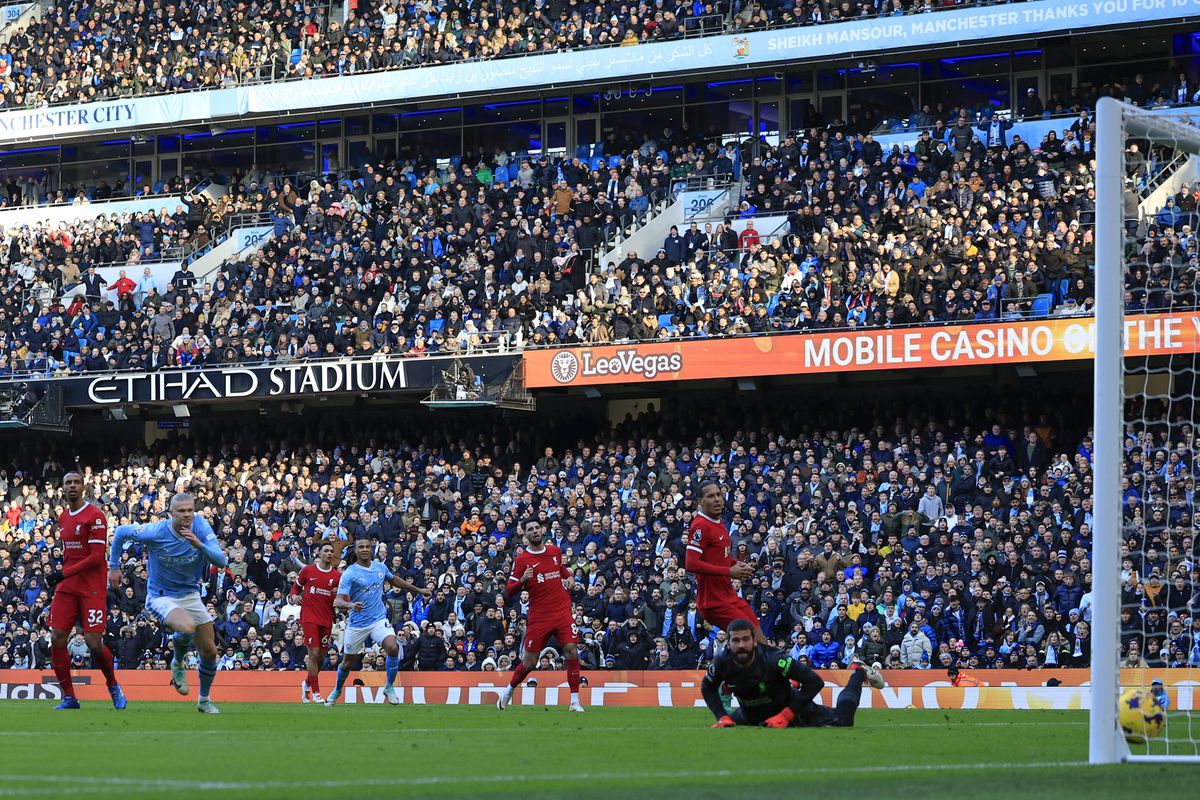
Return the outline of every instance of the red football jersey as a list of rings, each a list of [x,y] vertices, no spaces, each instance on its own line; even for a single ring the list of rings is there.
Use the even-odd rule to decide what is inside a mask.
[[[731,542],[727,528],[719,521],[711,519],[700,512],[693,519],[690,525],[687,549],[699,554],[700,560],[713,565],[724,567],[732,566],[736,561],[731,556]],[[701,574],[694,574],[698,587],[697,605],[701,608],[721,603],[737,596],[730,577]]]
[[[341,576],[341,572],[335,568],[330,568],[327,572],[314,563],[301,569],[296,581],[296,587],[302,595],[300,621],[331,628],[334,621],[334,601]]]
[[[560,548],[552,544],[545,544],[542,550],[536,552],[526,549],[517,556],[508,583],[511,594],[528,567],[533,566],[533,575],[523,588],[529,592],[530,600],[529,616],[542,618],[571,615],[571,600],[563,582],[571,573],[563,564]]]
[[[58,521],[60,541],[64,552],[63,578],[56,590],[85,595],[105,596],[107,591],[107,566],[106,551],[108,528],[106,517],[102,510],[88,501],[77,511],[73,512],[68,508],[61,513]]]

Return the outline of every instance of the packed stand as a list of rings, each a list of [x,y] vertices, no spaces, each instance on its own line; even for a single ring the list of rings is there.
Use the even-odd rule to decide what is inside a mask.
[[[626,46],[691,37],[951,9],[961,3],[906,0],[828,4],[811,0],[747,2],[658,0],[633,7],[614,1],[588,8],[561,1],[525,0],[510,4],[439,2],[420,4],[381,3],[370,13],[352,13],[344,24],[330,17],[329,3],[223,2],[212,0],[176,5],[118,0],[66,0],[14,33],[7,45],[0,45],[0,110],[225,87],[291,78],[310,78],[609,46]]]
[[[1092,440],[1079,424],[1088,399],[1069,389],[1046,401],[1027,392],[960,398],[934,416],[911,412],[905,401],[875,405],[847,398],[839,413],[803,407],[676,406],[551,445],[555,432],[590,430],[587,422],[560,427],[520,423],[501,437],[426,416],[410,427],[331,415],[320,427],[264,424],[193,431],[194,437],[122,449],[119,457],[84,462],[88,491],[115,525],[161,517],[174,490],[194,492],[232,558],[229,569],[209,572],[202,591],[217,620],[224,669],[301,668],[304,652],[289,591],[293,577],[324,539],[346,540],[363,531],[377,541],[377,555],[398,574],[436,591],[429,601],[397,591],[387,595],[390,621],[400,633],[405,669],[502,670],[514,664],[527,605],[524,597],[506,601],[502,589],[519,542],[511,535],[524,518],[541,518],[575,574],[574,609],[586,668],[694,668],[706,664],[726,641],[697,618],[694,584],[683,568],[686,532],[700,481],[715,477],[728,488],[727,517],[736,557],[756,565],[756,575],[740,586],[770,640],[818,667],[844,666],[856,656],[894,669],[1087,667],[1091,640]],[[1127,454],[1132,482],[1122,530],[1131,545],[1122,584],[1134,616],[1123,625],[1123,652],[1158,667],[1200,666],[1193,500],[1183,491],[1200,469],[1179,441],[1151,434]],[[60,479],[74,458],[45,438],[28,450],[14,450],[3,473],[8,504],[0,526],[0,667],[46,666],[45,575],[61,559],[53,524],[61,505]],[[164,632],[142,608],[147,576],[138,550],[123,553],[124,586],[111,594],[107,636],[121,668],[163,667]],[[74,650],[78,666],[89,657],[82,645]],[[419,438],[386,432],[421,429]],[[332,648],[325,667],[338,663]]]
[[[373,160],[321,178],[273,180],[257,166],[228,180],[222,209],[270,215],[275,237],[250,260],[228,262],[202,281],[185,267],[164,285],[148,285],[129,271],[126,302],[74,312],[65,304],[28,304],[28,266],[9,279],[5,370],[67,375],[109,369],[293,362],[320,358],[450,354],[505,348],[835,329],[1089,315],[1094,303],[1094,124],[1086,108],[1078,116],[1035,146],[1001,128],[984,130],[964,118],[937,137],[924,130],[914,147],[887,151],[869,134],[850,135],[836,126],[785,135],[779,144],[720,142],[684,127],[605,141],[605,156],[550,158],[496,151],[443,162]],[[1184,186],[1155,217],[1130,224],[1129,312],[1195,308],[1197,186]],[[690,181],[717,185],[740,180],[745,196],[731,217],[672,230],[654,255],[625,248],[617,260],[592,266],[607,244]],[[1126,209],[1137,212],[1136,184],[1152,161],[1130,143]],[[28,346],[58,333],[59,349],[43,354]],[[104,324],[79,324],[86,312],[107,314]],[[782,221],[777,230],[756,227],[767,221]],[[59,285],[51,264],[46,285]]]
[[[690,177],[732,180],[737,165],[692,133],[668,130],[635,142],[603,142],[607,156],[555,158],[497,151],[435,163],[421,160],[372,164],[319,178],[280,177],[256,165],[219,181],[228,190],[215,205],[193,194],[185,210],[153,220],[142,214],[80,227],[13,230],[7,254],[6,312],[0,374],[34,373],[65,375],[107,370],[275,362],[331,357],[457,352],[544,342],[553,298],[569,298],[583,285],[588,261],[604,243],[648,216]],[[149,239],[156,255],[170,242],[200,253],[240,214],[274,225],[274,237],[248,262],[231,261],[201,281],[186,262],[168,279],[156,278],[139,261]],[[131,268],[107,283],[93,267],[114,261]],[[65,248],[57,241],[67,235],[98,244]],[[715,174],[705,159],[719,162]]]

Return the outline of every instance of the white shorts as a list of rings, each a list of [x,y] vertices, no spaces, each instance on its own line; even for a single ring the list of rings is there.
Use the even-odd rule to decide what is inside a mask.
[[[395,635],[395,631],[386,619],[381,619],[371,625],[362,627],[347,627],[344,634],[342,650],[345,655],[355,655],[363,653],[368,639],[375,645],[381,645],[386,638]]]
[[[183,597],[170,597],[166,596],[148,597],[146,603],[146,608],[154,614],[161,622],[165,622],[168,615],[176,609],[182,610],[190,616],[193,623],[198,626],[204,624],[213,622],[213,617],[208,611],[205,604],[197,592]]]

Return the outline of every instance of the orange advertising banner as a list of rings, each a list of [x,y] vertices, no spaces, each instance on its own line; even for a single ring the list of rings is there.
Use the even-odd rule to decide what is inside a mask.
[[[967,688],[951,687],[941,671],[901,670],[884,672],[888,686],[882,690],[864,689],[862,708],[1038,709],[1087,709],[1091,703],[1088,670],[1027,671],[1005,670],[981,671],[974,675],[985,685]],[[700,687],[703,671],[587,672],[588,684],[581,693],[584,704],[596,706],[704,707]],[[399,674],[396,684],[401,703],[423,705],[491,705],[508,682],[508,674],[491,672],[411,672]],[[217,702],[299,702],[302,672],[218,672],[212,695]],[[52,672],[31,670],[0,670],[0,700],[58,700],[62,694]],[[1175,710],[1196,709],[1194,687],[1200,686],[1200,669],[1122,671],[1122,684],[1146,686],[1153,678],[1163,679]],[[118,679],[131,702],[183,700],[170,686],[167,671],[118,671]],[[534,673],[538,686],[525,686],[514,695],[516,705],[565,705],[570,698],[564,672]],[[383,673],[363,672],[353,674],[342,699],[349,704],[383,704]],[[75,672],[76,695],[84,702],[109,702],[103,678],[97,671]],[[832,706],[850,671],[821,671],[826,685],[817,701]],[[334,686],[335,673],[325,673],[321,678],[324,687]],[[1049,687],[1044,684],[1053,677],[1062,685]]]
[[[774,335],[721,339],[683,340],[555,349],[525,350],[523,354],[526,387],[546,388],[782,375],[813,374],[1081,360],[1093,358],[1095,346],[1095,321],[1088,317],[1068,317],[1016,322]],[[1125,321],[1124,337],[1127,355],[1135,356],[1200,353],[1200,312],[1183,313],[1130,315]]]

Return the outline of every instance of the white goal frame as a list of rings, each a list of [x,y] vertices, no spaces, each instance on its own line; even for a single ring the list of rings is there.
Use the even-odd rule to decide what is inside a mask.
[[[1187,762],[1200,763],[1200,756],[1132,754],[1118,729],[1120,582],[1121,513],[1124,421],[1124,223],[1123,208],[1125,140],[1130,136],[1170,144],[1191,154],[1200,154],[1200,129],[1183,123],[1168,114],[1151,113],[1109,97],[1097,102],[1095,330],[1094,405],[1094,457],[1093,606],[1089,762],[1097,764],[1131,761]]]

